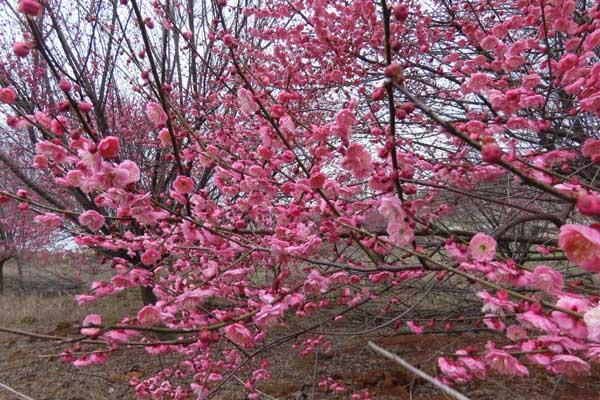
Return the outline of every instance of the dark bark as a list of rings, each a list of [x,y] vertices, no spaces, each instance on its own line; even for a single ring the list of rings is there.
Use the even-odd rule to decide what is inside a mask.
[[[155,295],[152,290],[154,288],[151,286],[142,286],[141,289],[142,300],[144,305],[152,305],[156,303],[157,299]]]

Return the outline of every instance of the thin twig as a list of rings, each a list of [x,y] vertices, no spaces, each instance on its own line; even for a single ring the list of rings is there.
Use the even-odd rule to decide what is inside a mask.
[[[470,400],[469,398],[460,393],[446,385],[440,382],[433,377],[418,369],[407,362],[405,360],[394,354],[389,352],[373,343],[374,342],[369,341],[368,344],[374,351],[393,361],[397,363],[414,374],[418,376],[427,381],[450,396],[458,400]]]
[[[30,397],[19,392],[11,388],[4,384],[0,383],[0,388],[2,388],[14,394],[18,397],[27,400],[35,400]]]

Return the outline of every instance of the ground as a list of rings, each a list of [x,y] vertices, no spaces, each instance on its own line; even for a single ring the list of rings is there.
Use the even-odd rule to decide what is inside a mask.
[[[428,372],[435,374],[435,358],[442,352],[447,352],[468,344],[485,343],[490,333],[466,333],[458,337],[442,334],[416,335],[387,331],[362,336],[340,336],[333,339],[331,352],[312,354],[301,358],[296,351],[275,349],[268,355],[272,362],[273,381],[258,387],[272,399],[344,399],[344,395],[337,396],[319,389],[318,382],[329,377],[356,391],[368,389],[374,399],[429,400],[448,399],[431,385],[418,380],[392,362],[386,361],[367,347],[367,342],[371,340]],[[143,377],[159,369],[170,360],[147,356],[143,349],[114,353],[105,366],[78,369],[59,361],[57,356],[66,345],[0,333],[0,382],[36,400],[74,400],[133,399],[131,388],[127,383],[131,377]],[[62,284],[63,280],[55,275],[27,272],[23,281],[17,281],[15,272],[9,268],[7,275],[8,290],[0,299],[0,326],[59,336],[72,336],[77,334],[76,326],[84,315],[97,311],[109,319],[135,309],[140,301],[137,292],[122,293],[108,302],[101,302],[85,309],[80,309]],[[484,382],[455,388],[474,400],[568,400],[600,400],[600,371],[595,370],[591,377],[576,381],[549,376],[534,368],[530,368],[533,378],[529,379],[495,377]],[[218,394],[217,399],[232,400],[244,398],[240,383],[234,380]],[[0,400],[12,400],[18,397],[0,388]],[[287,329],[293,332],[293,328],[281,328],[281,335]],[[76,285],[71,281],[70,291]]]

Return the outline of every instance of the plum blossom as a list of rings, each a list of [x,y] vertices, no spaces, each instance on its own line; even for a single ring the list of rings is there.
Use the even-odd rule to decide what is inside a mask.
[[[309,274],[304,284],[304,291],[309,294],[314,294],[325,293],[328,289],[329,285],[329,281],[327,277],[322,276],[317,270],[312,270]]]
[[[58,215],[54,213],[49,212],[36,216],[34,219],[35,222],[51,229],[56,229],[62,227],[62,218]]]
[[[120,143],[118,138],[114,136],[108,136],[101,140],[98,146],[98,151],[103,158],[107,159],[111,159],[115,158],[120,150]]]
[[[373,168],[371,157],[369,153],[365,150],[363,145],[359,143],[353,143],[347,148],[346,155],[341,162],[341,166],[346,170],[352,171],[353,175],[356,179],[363,179],[369,176]]]
[[[476,261],[482,262],[494,260],[496,251],[496,242],[494,238],[488,235],[481,233],[477,233],[470,241],[468,248],[468,252],[471,257]]]
[[[259,107],[255,101],[253,95],[249,90],[244,88],[240,88],[238,92],[238,99],[242,112],[248,115],[254,114],[258,111]]]
[[[565,224],[560,228],[559,239],[559,245],[564,251],[568,259],[575,264],[589,271],[596,272],[600,272],[600,232],[593,228],[576,224]]]
[[[147,117],[156,127],[160,127],[165,125],[167,121],[168,117],[164,110],[160,104],[155,102],[148,102],[146,106],[146,113]]]
[[[187,194],[192,192],[194,187],[194,182],[190,177],[179,175],[181,176],[177,176],[177,177],[173,183],[173,187],[177,193],[182,194]]]
[[[558,311],[552,311],[552,317],[554,321],[563,332],[567,333],[571,336],[577,338],[585,338],[588,334],[586,323],[580,318]],[[574,295],[563,295],[557,301],[556,306],[560,308],[577,312],[583,314],[589,309],[589,302],[587,299]]]
[[[228,339],[237,344],[242,346],[247,347],[253,343],[253,337],[250,331],[243,325],[239,323],[235,323],[229,325],[224,328],[225,334]]]
[[[82,323],[81,334],[87,336],[96,336],[100,334],[101,330],[100,328],[91,327],[89,326],[100,325],[102,324],[101,316],[97,314],[90,314],[85,317]]]
[[[440,357],[437,361],[441,372],[448,378],[455,382],[460,383],[465,383],[471,380],[471,375],[464,366],[463,366],[458,362],[449,359],[445,357]]]
[[[552,372],[565,375],[569,377],[574,377],[586,375],[590,375],[590,365],[579,357],[572,355],[562,354],[553,356],[550,364],[549,368]]]
[[[600,305],[589,309],[584,313],[583,317],[587,328],[588,334],[587,338],[592,341],[596,342],[600,342]]]
[[[160,259],[161,258],[161,254],[158,250],[150,248],[150,249],[145,250],[145,251],[141,256],[141,260],[143,264],[148,266],[156,264]]]
[[[530,286],[536,289],[544,291],[550,294],[556,293],[562,290],[564,285],[563,280],[562,274],[549,267],[542,265],[537,266],[529,277]]]
[[[505,351],[494,348],[492,344],[488,342],[488,348],[484,360],[487,365],[494,370],[502,375],[515,376],[528,376],[530,371],[514,357]]]
[[[78,219],[80,223],[88,228],[93,231],[97,231],[105,224],[105,219],[103,215],[94,210],[88,210],[81,214]]]
[[[161,319],[161,313],[158,307],[151,305],[145,305],[142,309],[138,311],[137,316],[138,321],[143,325],[155,325],[159,323]]]
[[[4,103],[9,105],[14,103],[16,99],[16,94],[15,90],[11,87],[8,87],[4,88],[0,88],[0,102]]]

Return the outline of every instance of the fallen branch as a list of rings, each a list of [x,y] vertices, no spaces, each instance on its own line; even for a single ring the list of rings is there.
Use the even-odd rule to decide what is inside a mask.
[[[368,344],[374,351],[393,361],[397,363],[414,374],[422,378],[430,383],[445,393],[458,400],[470,400],[469,398],[437,380],[433,377],[418,369],[407,362],[395,354],[391,353],[370,341],[369,340]]]
[[[0,383],[0,388],[2,388],[14,394],[18,397],[27,400],[35,400],[11,388],[4,384]]]

